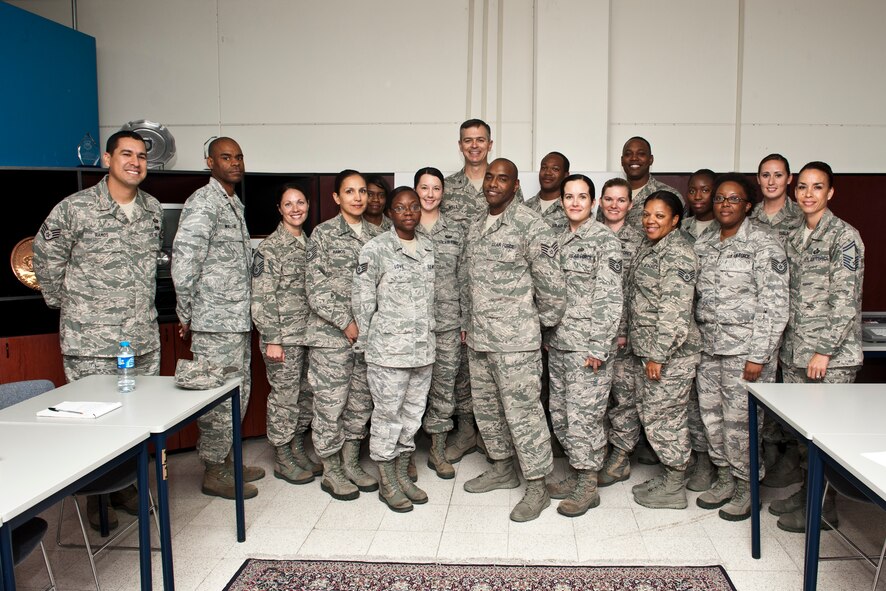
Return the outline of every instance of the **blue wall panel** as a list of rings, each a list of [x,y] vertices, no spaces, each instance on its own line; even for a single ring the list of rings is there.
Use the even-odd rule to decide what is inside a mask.
[[[94,38],[0,1],[0,166],[75,166],[79,164],[76,149],[85,133],[99,140],[96,56],[96,46]]]

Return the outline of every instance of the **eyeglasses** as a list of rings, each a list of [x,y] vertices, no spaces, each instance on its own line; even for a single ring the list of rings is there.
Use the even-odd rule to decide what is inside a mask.
[[[398,214],[402,214],[408,211],[415,213],[419,212],[421,210],[421,206],[418,204],[413,204],[408,207],[402,205],[398,205],[391,208],[391,212]]]
[[[719,195],[715,195],[712,200],[714,204],[720,204],[724,202],[727,202],[731,204],[738,204],[742,202],[747,200],[741,197],[734,195],[727,196]]]

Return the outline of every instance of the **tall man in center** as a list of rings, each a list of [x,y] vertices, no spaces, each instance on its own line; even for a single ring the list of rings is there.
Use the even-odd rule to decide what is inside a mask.
[[[488,166],[482,185],[488,207],[486,215],[476,218],[470,225],[466,247],[460,263],[462,308],[465,312],[464,332],[468,351],[475,417],[493,467],[463,485],[466,491],[474,493],[519,487],[520,482],[512,462],[515,451],[527,484],[525,495],[509,515],[513,521],[530,521],[551,504],[543,478],[553,470],[550,436],[540,401],[541,349],[541,327],[556,326],[565,309],[565,283],[560,269],[558,240],[538,215],[515,199],[519,186],[517,167],[508,159],[496,159]]]

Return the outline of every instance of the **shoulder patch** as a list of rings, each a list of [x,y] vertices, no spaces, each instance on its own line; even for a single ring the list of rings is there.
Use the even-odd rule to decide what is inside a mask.
[[[611,270],[616,273],[622,273],[622,261],[610,258],[608,260],[608,265]]]
[[[550,258],[556,257],[559,253],[559,243],[556,241],[550,243],[542,242],[540,247],[542,253]]]
[[[363,262],[358,264],[356,268],[356,272],[358,275],[366,272],[368,268],[369,264],[368,262]]]
[[[254,257],[253,262],[252,273],[253,277],[259,277],[264,272],[265,264],[265,257],[261,252],[257,252]]]
[[[318,253],[318,248],[315,242],[311,242],[308,247],[306,255],[307,260],[310,261],[316,257]]]
[[[693,282],[695,280],[696,274],[694,270],[678,269],[677,272],[678,275],[684,282],[689,283]]]
[[[783,275],[787,272],[788,268],[788,263],[786,259],[779,260],[773,257],[774,258],[770,258],[771,266],[772,270],[779,274]]]
[[[860,261],[859,250],[855,241],[854,240],[846,243],[842,248],[842,261],[844,267],[853,272],[858,270]]]
[[[61,229],[50,229],[45,222],[42,225],[40,230],[43,237],[46,241],[50,241],[57,238],[61,235]]]

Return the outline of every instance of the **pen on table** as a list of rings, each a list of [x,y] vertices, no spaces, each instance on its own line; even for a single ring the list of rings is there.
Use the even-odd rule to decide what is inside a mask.
[[[85,413],[79,411],[62,409],[54,407],[50,407],[47,409],[54,412],[69,413],[81,415]]]

